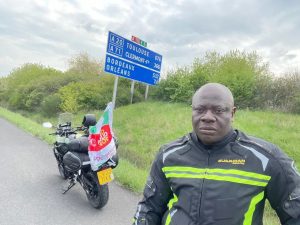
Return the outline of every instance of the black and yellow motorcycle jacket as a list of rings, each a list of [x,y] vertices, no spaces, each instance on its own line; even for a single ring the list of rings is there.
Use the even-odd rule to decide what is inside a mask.
[[[296,169],[292,160],[275,145],[258,138],[248,136],[238,130],[232,131],[222,141],[211,146],[201,144],[195,133],[191,133],[169,144],[162,146],[153,163],[144,191],[144,196],[138,205],[133,224],[140,225],[262,225],[265,200],[268,199],[272,207],[277,213],[282,225],[300,225],[300,176]]]

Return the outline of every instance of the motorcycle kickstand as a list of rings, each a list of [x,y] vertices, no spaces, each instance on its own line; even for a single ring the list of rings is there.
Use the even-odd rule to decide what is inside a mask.
[[[70,179],[69,185],[67,187],[63,187],[62,190],[62,194],[64,194],[70,190],[76,183],[73,179],[71,181]]]

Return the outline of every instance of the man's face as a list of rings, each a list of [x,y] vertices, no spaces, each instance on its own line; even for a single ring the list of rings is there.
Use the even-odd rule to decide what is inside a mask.
[[[235,108],[229,96],[217,90],[211,89],[207,89],[204,91],[200,91],[193,96],[192,109],[192,123],[194,131],[197,135],[200,140],[205,144],[212,144],[221,140],[227,135],[231,128],[231,125],[235,111]]]

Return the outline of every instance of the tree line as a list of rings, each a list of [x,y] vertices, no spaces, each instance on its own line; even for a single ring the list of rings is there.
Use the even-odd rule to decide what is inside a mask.
[[[237,107],[242,108],[276,110],[285,112],[300,113],[300,75],[298,71],[288,72],[283,76],[277,76],[270,71],[269,67],[256,52],[247,53],[236,50],[222,54],[215,52],[207,52],[204,57],[195,59],[191,65],[174,69],[167,72],[167,76],[160,81],[158,85],[149,87],[149,99],[171,102],[179,102],[191,104],[191,99],[195,90],[205,83],[210,82],[219,82],[229,87],[233,92]],[[15,111],[23,111],[31,113],[41,113],[45,116],[53,116],[60,112],[73,112],[103,109],[112,98],[114,77],[103,72],[103,64],[84,53],[80,53],[69,60],[69,68],[64,72],[38,64],[25,64],[15,69],[7,76],[0,79],[0,105]],[[130,89],[131,81],[120,77],[116,102],[117,107],[130,104]],[[135,82],[135,86],[133,102],[144,101],[145,84]]]
[[[209,82],[218,82],[227,86],[232,90],[235,100],[236,105],[240,108],[246,108],[264,110],[274,110],[293,113],[300,113],[300,75],[299,71],[288,71],[284,74],[280,76],[271,72],[268,63],[264,62],[262,58],[255,52],[248,53],[235,50],[226,53],[222,55],[216,52],[207,52],[204,57],[195,59],[191,66],[176,69],[168,73],[167,79],[161,80],[156,89],[155,98],[162,99],[166,101],[177,102],[185,102],[190,104],[193,92],[203,84]]]

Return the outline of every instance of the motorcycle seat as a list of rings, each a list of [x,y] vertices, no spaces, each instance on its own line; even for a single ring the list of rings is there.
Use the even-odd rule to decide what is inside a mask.
[[[70,140],[70,142],[68,144],[69,151],[74,152],[82,153],[86,153],[87,155],[89,143],[88,137],[84,136],[80,136],[82,137],[79,137],[75,139]]]

